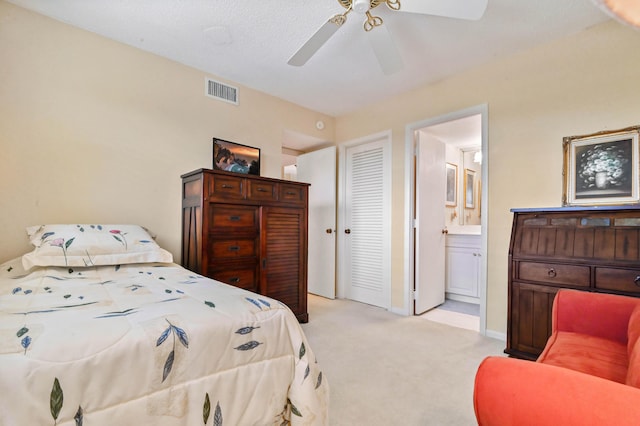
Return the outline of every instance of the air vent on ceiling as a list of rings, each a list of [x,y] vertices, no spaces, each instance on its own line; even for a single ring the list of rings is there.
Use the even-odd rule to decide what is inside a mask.
[[[213,80],[209,78],[205,78],[206,87],[205,88],[205,93],[206,95],[220,100],[238,105],[238,88]]]

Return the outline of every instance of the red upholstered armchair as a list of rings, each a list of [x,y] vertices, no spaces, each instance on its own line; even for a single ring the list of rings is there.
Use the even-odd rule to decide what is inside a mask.
[[[523,425],[541,426],[548,425],[617,425],[640,425],[640,322],[640,298],[567,290],[560,290],[554,300],[551,335],[542,353],[536,362],[500,357],[488,357],[479,366],[476,376],[474,394],[474,406],[477,420],[480,426]]]

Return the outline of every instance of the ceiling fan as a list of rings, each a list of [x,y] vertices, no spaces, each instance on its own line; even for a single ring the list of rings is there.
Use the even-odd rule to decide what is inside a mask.
[[[365,17],[364,29],[370,36],[371,45],[384,73],[390,75],[402,69],[403,65],[402,59],[387,29],[383,25],[382,17],[372,15],[372,10],[381,4],[385,4],[394,11],[432,15],[467,20],[477,20],[481,18],[486,8],[488,0],[337,0],[347,10],[343,13],[334,15],[327,20],[316,32],[288,61],[289,65],[302,66],[315,54],[346,21],[348,15],[352,11]]]

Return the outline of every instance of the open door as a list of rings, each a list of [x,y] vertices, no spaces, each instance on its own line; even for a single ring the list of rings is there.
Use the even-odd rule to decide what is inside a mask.
[[[335,266],[336,240],[335,234],[336,230],[336,147],[334,146],[298,156],[296,179],[302,182],[310,183],[309,192],[308,245],[308,292],[328,298],[334,299],[336,294]]]
[[[430,137],[418,131],[416,143],[416,211],[415,290],[415,314],[419,315],[443,303],[445,299],[445,243],[446,236],[444,232],[445,224],[445,188],[446,184],[445,153],[445,144],[434,137]]]

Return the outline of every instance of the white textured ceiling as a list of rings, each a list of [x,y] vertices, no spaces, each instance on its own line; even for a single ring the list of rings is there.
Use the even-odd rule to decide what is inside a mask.
[[[12,3],[64,22],[196,68],[211,76],[224,78],[332,116],[339,116],[376,101],[446,77],[492,59],[576,32],[608,19],[590,0],[490,0],[484,16],[480,21],[467,21],[390,11],[383,4],[375,9],[375,14],[383,18],[401,53],[405,66],[401,72],[387,77],[382,72],[369,45],[359,15],[350,14],[345,25],[302,67],[290,67],[286,61],[329,17],[345,9],[335,0],[8,0]]]

